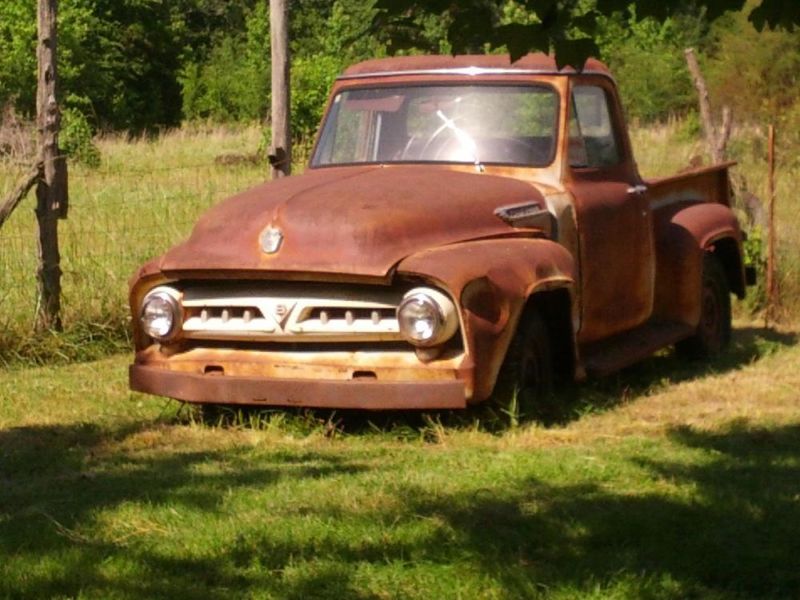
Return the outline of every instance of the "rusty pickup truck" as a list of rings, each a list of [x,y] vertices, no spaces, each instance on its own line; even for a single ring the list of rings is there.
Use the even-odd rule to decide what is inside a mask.
[[[637,169],[613,77],[601,62],[589,59],[582,70],[560,69],[547,55],[529,55],[513,63],[505,56],[420,56],[370,60],[350,67],[336,81],[307,171],[260,185],[216,205],[201,218],[187,240],[140,268],[129,286],[136,355],[129,372],[131,389],[189,402],[372,409],[459,409],[494,396],[536,401],[558,378],[575,380],[616,371],[671,345],[689,356],[707,357],[722,351],[731,335],[731,293],[742,298],[749,280],[742,253],[743,234],[730,206],[729,164],[697,168],[663,179],[643,179]]]

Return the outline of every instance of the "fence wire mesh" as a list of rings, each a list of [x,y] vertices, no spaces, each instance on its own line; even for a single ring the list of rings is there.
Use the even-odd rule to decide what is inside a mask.
[[[266,171],[263,166],[252,165],[224,166],[209,161],[171,167],[166,165],[150,169],[76,170],[70,173],[70,206],[68,218],[59,224],[62,277],[62,314],[65,325],[88,322],[124,327],[128,318],[127,281],[138,266],[185,238],[201,213],[224,198],[264,180]],[[37,300],[36,274],[38,259],[35,201],[31,192],[0,231],[0,329],[6,338],[29,335],[33,327]],[[13,183],[9,176],[0,188],[4,193]]]

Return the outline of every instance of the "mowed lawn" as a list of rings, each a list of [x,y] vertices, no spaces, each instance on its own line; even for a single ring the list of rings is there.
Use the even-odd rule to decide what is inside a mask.
[[[280,412],[240,415],[224,426],[197,420],[177,403],[127,392],[125,356],[55,368],[22,368],[0,371],[0,598],[796,598],[800,597],[800,347],[795,334],[739,325],[731,352],[710,365],[686,365],[666,353],[616,377],[563,392],[554,405],[541,410],[540,420],[498,431],[488,411],[420,416]]]

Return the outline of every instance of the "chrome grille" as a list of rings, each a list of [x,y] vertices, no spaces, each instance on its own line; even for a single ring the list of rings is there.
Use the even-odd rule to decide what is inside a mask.
[[[193,286],[185,288],[182,293],[182,303],[185,314],[183,327],[184,337],[191,339],[236,340],[319,341],[391,341],[402,340],[395,313],[403,293],[392,289],[361,288],[354,290],[331,289],[291,284],[268,286],[260,284],[227,288],[223,286]]]

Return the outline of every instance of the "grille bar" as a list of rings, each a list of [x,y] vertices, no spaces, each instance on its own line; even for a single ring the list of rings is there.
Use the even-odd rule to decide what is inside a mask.
[[[186,316],[183,327],[185,337],[191,339],[309,341],[396,341],[402,339],[395,313],[403,293],[390,289],[343,290],[339,289],[310,289],[297,286],[275,286],[268,288],[253,285],[230,288],[192,286],[183,290],[182,302]]]

